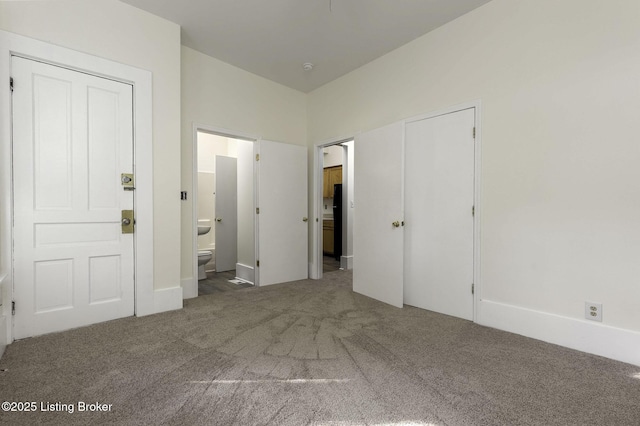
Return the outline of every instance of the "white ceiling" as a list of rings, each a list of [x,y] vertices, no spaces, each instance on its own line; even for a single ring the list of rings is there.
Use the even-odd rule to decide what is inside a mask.
[[[486,3],[491,0],[181,0],[121,0],[127,3],[178,24],[182,27],[182,44],[245,70],[303,92],[309,92]],[[314,63],[313,70],[305,72],[301,66],[306,62]]]

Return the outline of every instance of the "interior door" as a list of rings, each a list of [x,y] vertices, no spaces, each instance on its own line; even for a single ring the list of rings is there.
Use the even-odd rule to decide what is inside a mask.
[[[237,221],[237,159],[235,158],[217,155],[215,159],[215,168],[216,172],[215,187],[216,198],[215,203],[215,268],[216,272],[235,270],[237,261],[237,239],[238,234]]]
[[[354,147],[354,195],[353,291],[357,292],[397,307],[402,307],[403,303],[403,171],[403,123],[396,123],[391,125],[356,136]]]
[[[258,249],[257,258],[259,265],[257,269],[258,285],[262,286],[277,283],[286,282],[308,278],[308,243],[307,156],[307,147],[261,140],[259,144],[258,203],[259,208],[258,221]]]
[[[22,58],[12,57],[12,72],[15,82],[12,98],[13,126],[14,269],[15,337],[22,338],[132,315],[134,310],[133,234],[123,234],[121,230],[121,209],[133,210],[134,192],[123,188],[121,173],[133,173],[132,89],[129,85]]]
[[[470,320],[473,320],[473,297],[471,289],[473,281],[473,257],[474,149],[474,108],[451,113],[406,124],[405,199],[406,234],[405,239],[405,304]]]

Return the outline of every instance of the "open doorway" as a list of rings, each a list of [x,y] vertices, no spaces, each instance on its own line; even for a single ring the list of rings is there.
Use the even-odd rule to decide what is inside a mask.
[[[349,139],[322,145],[316,147],[318,174],[317,198],[319,223],[317,233],[317,255],[316,259],[318,266],[316,270],[318,279],[324,273],[340,269],[344,270],[352,269],[353,243],[353,139]]]
[[[253,209],[254,197],[253,141],[243,140],[199,129],[196,134],[197,144],[197,177],[195,182],[197,225],[197,265],[198,295],[208,294],[250,286],[254,283],[253,266],[255,262],[255,239]]]

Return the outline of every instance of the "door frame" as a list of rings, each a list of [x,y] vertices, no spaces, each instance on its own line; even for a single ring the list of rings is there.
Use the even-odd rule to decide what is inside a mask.
[[[193,236],[192,249],[192,272],[193,278],[190,283],[186,281],[183,285],[183,299],[198,297],[198,260],[197,253],[198,249],[197,234],[198,196],[197,192],[198,184],[198,150],[197,135],[199,131],[225,137],[253,142],[253,148],[254,156],[258,154],[258,145],[261,138],[258,136],[204,124],[193,123],[192,126],[192,195],[191,199],[192,213],[192,224],[191,235]],[[254,264],[252,265],[254,269],[254,286],[259,287],[259,272],[256,266],[256,261],[258,250],[258,225],[257,216],[254,214]],[[257,204],[258,189],[257,176],[257,162],[254,160],[253,175],[253,209]]]
[[[136,187],[134,202],[137,222],[134,237],[134,276],[135,296],[134,313],[138,316],[153,314],[157,311],[154,289],[153,272],[154,265],[153,250],[153,181],[152,134],[152,76],[151,72],[109,60],[0,30],[0,81],[6,82],[0,85],[0,235],[0,303],[2,303],[0,315],[0,354],[4,345],[13,341],[13,319],[11,313],[13,294],[13,253],[12,249],[13,197],[12,176],[13,172],[12,149],[11,91],[7,83],[11,75],[11,56],[18,56],[124,83],[133,85],[133,150]]]
[[[474,229],[473,234],[473,283],[474,287],[473,300],[473,322],[477,322],[479,317],[480,302],[482,299],[481,288],[482,290],[480,268],[481,260],[481,217],[482,213],[481,192],[482,187],[481,182],[481,155],[482,151],[481,147],[482,133],[481,108],[481,101],[480,99],[459,104],[408,118],[402,121],[405,128],[408,123],[424,120],[473,108],[474,109],[475,131],[474,162],[474,208],[473,225]]]
[[[323,192],[323,149],[326,147],[336,145],[354,140],[355,136],[349,136],[329,139],[321,142],[315,143],[313,153],[313,170],[312,189],[311,193],[312,197],[312,211],[314,214],[311,239],[311,254],[310,279],[321,279],[323,275],[323,262],[322,231],[323,223],[321,219],[323,214],[323,200],[322,196]],[[346,181],[349,172],[347,165],[343,164],[343,186]],[[352,191],[352,187],[347,190]]]

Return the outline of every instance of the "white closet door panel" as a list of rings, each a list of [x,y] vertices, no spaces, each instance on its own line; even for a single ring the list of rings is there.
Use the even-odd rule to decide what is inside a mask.
[[[473,281],[473,218],[472,211],[474,200],[474,108],[409,123],[406,125],[405,200],[405,303],[422,308],[470,320],[473,318],[473,299],[471,288]]]

